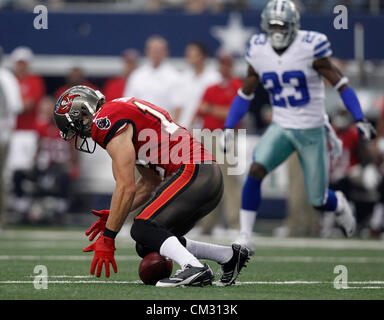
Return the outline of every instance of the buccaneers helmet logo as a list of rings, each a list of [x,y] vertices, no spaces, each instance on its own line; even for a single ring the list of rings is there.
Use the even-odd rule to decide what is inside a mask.
[[[64,114],[70,111],[72,104],[73,100],[80,95],[76,94],[66,94],[58,103],[56,106],[56,113],[59,114]]]

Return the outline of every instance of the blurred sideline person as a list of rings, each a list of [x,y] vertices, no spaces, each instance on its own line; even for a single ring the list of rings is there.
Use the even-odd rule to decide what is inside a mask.
[[[229,111],[231,103],[242,84],[241,79],[235,78],[233,74],[233,60],[232,56],[223,50],[219,50],[216,55],[216,59],[218,64],[218,68],[222,78],[221,82],[208,87],[204,94],[199,108],[194,118],[201,118],[203,123],[202,127],[211,131],[224,128],[224,123]],[[218,223],[220,219],[219,215],[225,213],[224,218],[227,227],[231,229],[238,229],[238,209],[240,206],[241,189],[239,183],[238,177],[234,175],[228,175],[228,164],[224,156],[220,155],[220,159],[224,159],[225,163],[219,163],[223,175],[224,183],[224,192],[222,200],[217,208],[210,214],[201,221],[200,225],[202,229],[202,234],[211,234],[213,229]],[[217,158],[216,151],[216,145],[218,142],[215,138],[212,144],[212,150],[208,150]]]
[[[167,58],[169,53],[167,40],[161,36],[157,35],[153,35],[146,40],[145,49],[145,55],[147,60],[143,65],[139,67],[131,74],[129,82],[126,84],[123,97],[139,97],[142,99],[161,106],[172,115],[173,119],[177,122],[179,116],[179,112],[176,107],[175,102],[175,95],[180,82],[180,74],[172,65],[167,62]]]
[[[90,87],[95,90],[97,90],[97,87],[88,81],[85,77],[83,70],[78,66],[73,66],[69,71],[66,77],[65,84],[56,90],[54,95],[56,99],[61,96],[63,92],[64,92],[73,86],[80,85],[82,85]]]
[[[13,66],[14,73],[16,76],[20,86],[23,103],[23,111],[18,115],[16,128],[20,130],[33,130],[35,125],[37,114],[38,103],[45,94],[45,87],[44,80],[38,75],[31,73],[30,68],[30,64],[32,61],[34,56],[32,50],[27,47],[17,47],[12,52],[10,56]]]
[[[124,96],[124,91],[129,82],[130,76],[135,69],[137,68],[139,56],[139,52],[134,49],[127,49],[122,52],[123,68],[121,75],[113,78],[106,81],[103,92],[105,93],[106,101],[110,101],[114,99],[120,98]]]
[[[359,101],[354,91],[348,84],[348,80],[329,59],[332,54],[331,45],[325,34],[312,31],[300,30],[300,16],[293,2],[285,0],[271,0],[263,11],[261,25],[265,33],[252,36],[245,58],[248,63],[248,72],[241,89],[232,103],[231,109],[224,128],[233,128],[247,112],[256,87],[261,82],[270,93],[271,104],[273,108],[273,118],[271,124],[261,138],[254,151],[253,162],[243,189],[240,217],[240,236],[235,242],[244,244],[253,250],[252,233],[261,200],[261,184],[265,176],[281,164],[296,150],[299,156],[309,202],[317,210],[334,212],[337,223],[347,237],[351,237],[355,233],[356,222],[351,209],[343,193],[328,188],[328,178],[329,172],[324,99],[324,85],[322,77],[326,78],[340,94],[345,106],[351,113],[363,139],[372,140],[375,136],[375,130],[365,117],[361,109]],[[227,131],[224,137],[229,137],[231,132]]]
[[[39,136],[37,144],[37,148],[32,169],[26,170],[16,169],[13,176],[14,195],[15,197],[13,207],[14,211],[18,213],[23,223],[40,223],[44,222],[57,223],[62,223],[69,206],[71,186],[71,182],[79,177],[79,170],[77,152],[72,145],[65,142],[61,137],[54,123],[52,111],[55,101],[52,97],[46,96],[40,102],[38,108],[38,114],[35,125],[35,129]]]
[[[180,110],[180,116],[177,122],[182,126],[188,129],[192,129],[192,122],[196,113],[198,110],[204,93],[207,87],[219,82],[221,78],[219,72],[213,68],[206,65],[208,56],[209,55],[207,47],[203,43],[195,41],[188,44],[185,51],[185,58],[190,66],[182,75],[181,85],[178,91],[178,103]],[[198,126],[195,121],[194,127]]]
[[[357,222],[357,232],[360,233],[369,226],[369,220],[372,214],[374,205],[379,201],[379,194],[377,188],[381,181],[381,176],[374,162],[374,155],[366,141],[360,141],[358,131],[353,124],[353,119],[347,110],[338,110],[332,118],[332,124],[338,137],[340,138],[343,144],[343,150],[341,156],[331,163],[330,182],[330,188],[341,190],[346,196],[353,206]],[[333,215],[326,215],[323,220],[324,222],[322,232],[322,237],[332,237],[335,233],[334,226],[335,224]]]
[[[0,231],[6,224],[5,207],[6,209],[5,200],[5,195],[3,175],[8,153],[9,142],[12,132],[16,125],[17,114],[23,110],[23,105],[20,87],[16,78],[12,72],[2,66],[2,62],[3,50],[0,46],[0,124],[1,128],[0,133]]]
[[[83,251],[94,251],[94,258],[91,265],[91,274],[101,275],[103,262],[105,263],[106,277],[110,277],[109,266],[111,262],[115,273],[117,268],[114,258],[115,239],[129,213],[143,205],[134,220],[131,230],[131,236],[136,242],[136,249],[141,258],[154,251],[175,261],[182,267],[173,276],[157,282],[156,286],[167,287],[202,285],[211,284],[214,277],[211,269],[208,264],[203,264],[197,259],[211,259],[221,264],[223,273],[218,284],[224,286],[232,285],[248,259],[248,249],[239,245],[228,247],[188,240],[183,236],[194,227],[195,223],[216,207],[222,196],[223,188],[221,172],[212,155],[183,128],[176,124],[165,110],[141,99],[133,98],[123,98],[106,103],[102,93],[83,86],[76,86],[65,92],[57,101],[54,112],[55,122],[64,140],[75,139],[75,144],[78,150],[92,153],[95,149],[96,143],[106,150],[112,159],[112,170],[116,184],[111,201],[110,209],[95,212],[100,218],[86,232],[91,241],[100,232],[102,233],[95,242]],[[134,169],[136,165],[142,177],[135,183]],[[93,138],[93,146],[89,144],[87,138]]]
[[[384,176],[384,95],[377,100],[377,102],[379,107],[381,111],[379,118],[377,122],[377,130],[378,136],[375,142],[374,148],[375,152],[375,158],[376,164],[382,177]],[[378,189],[380,196],[380,198],[378,202],[375,206],[370,224],[371,229],[374,234],[381,235],[381,239],[384,239],[384,179],[382,179]]]

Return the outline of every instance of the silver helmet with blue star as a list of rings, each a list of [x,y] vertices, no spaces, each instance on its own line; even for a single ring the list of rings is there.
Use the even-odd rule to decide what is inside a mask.
[[[280,50],[287,48],[293,41],[297,32],[300,28],[300,15],[294,3],[289,0],[270,0],[267,4],[261,15],[261,28],[267,33],[270,43],[275,49]]]

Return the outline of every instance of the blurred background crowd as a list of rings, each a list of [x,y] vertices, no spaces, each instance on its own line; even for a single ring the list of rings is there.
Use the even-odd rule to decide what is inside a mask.
[[[0,75],[0,171],[3,177],[0,181],[0,215],[2,227],[21,224],[80,225],[88,223],[90,209],[107,209],[114,184],[110,167],[110,161],[100,148],[92,155],[79,154],[72,144],[63,141],[53,123],[52,112],[55,101],[68,88],[75,85],[86,85],[102,91],[107,101],[124,96],[136,96],[165,108],[179,124],[191,130],[195,128],[222,129],[232,100],[241,86],[247,65],[241,54],[219,45],[214,47],[205,41],[201,33],[188,34],[188,41],[178,49],[182,54],[177,55],[171,50],[173,38],[158,32],[154,23],[149,29],[142,45],[126,45],[119,43],[120,55],[78,57],[57,49],[58,53],[35,52],[33,45],[12,39],[12,30],[2,44]],[[331,160],[331,188],[344,191],[353,207],[359,223],[358,237],[384,237],[384,92],[384,56],[372,59],[360,54],[355,42],[355,53],[349,58],[333,58],[357,91],[366,114],[378,129],[378,138],[371,143],[360,142],[351,117],[334,90],[328,86],[326,103],[331,122],[344,146],[341,157]],[[263,183],[264,198],[255,232],[274,234],[276,236],[311,236],[340,237],[331,214],[320,215],[307,204],[298,158],[294,155]],[[112,0],[76,1],[50,0],[44,1],[0,0],[0,15],[21,14],[39,4],[47,5],[50,11],[66,13],[70,19],[78,10],[96,14],[105,7],[114,15],[114,10],[131,14],[144,12],[155,17],[167,11],[177,11],[181,14],[204,14],[205,19],[213,19],[221,15],[226,16],[234,12],[254,15],[245,28],[258,27],[260,10],[265,6],[266,0]],[[204,234],[227,233],[237,229],[242,185],[245,176],[229,176],[225,173],[225,193],[221,203],[214,213],[203,220],[197,229]],[[271,112],[268,93],[259,86],[248,115],[238,127],[247,129],[247,140],[239,142],[239,148],[246,148],[248,163],[251,158],[252,147],[271,121]],[[332,1],[303,0],[296,1],[304,16],[324,12],[332,25],[333,7],[337,4],[344,4],[357,15],[381,16],[384,10],[384,1],[368,0],[346,0]],[[82,30],[84,46],[93,41],[92,31]],[[224,174],[229,164],[223,163],[222,167]],[[373,28],[365,32],[379,31]]]
[[[227,10],[262,10],[265,6],[268,0],[47,0],[43,1],[35,0],[1,0],[0,4],[3,8],[7,8],[19,10],[28,10],[38,4],[48,5],[53,10],[59,10],[77,8],[84,6],[89,9],[99,9],[105,7],[109,9],[154,12],[160,12],[168,10],[176,10],[194,14],[198,14],[206,12],[211,12],[215,13]],[[372,13],[377,14],[384,11],[384,3],[378,0],[295,0],[295,2],[302,12],[308,13],[327,13],[333,10],[336,5],[345,5],[352,10],[357,12]]]

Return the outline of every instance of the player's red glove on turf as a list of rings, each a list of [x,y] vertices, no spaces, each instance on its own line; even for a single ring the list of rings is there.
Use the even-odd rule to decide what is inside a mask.
[[[95,215],[99,217],[99,219],[91,225],[91,226],[85,233],[86,236],[92,235],[89,237],[89,241],[92,241],[98,234],[103,232],[105,229],[106,222],[108,218],[108,216],[110,212],[109,210],[99,210],[101,211],[92,210],[91,212]]]
[[[114,252],[116,249],[114,244],[115,240],[101,235],[94,243],[82,250],[86,252],[94,251],[94,257],[92,261],[91,266],[90,272],[93,276],[97,265],[96,277],[100,277],[102,270],[103,262],[105,265],[105,269],[106,277],[109,278],[110,272],[109,263],[111,263],[113,268],[114,272],[117,273],[117,266],[114,257]]]

